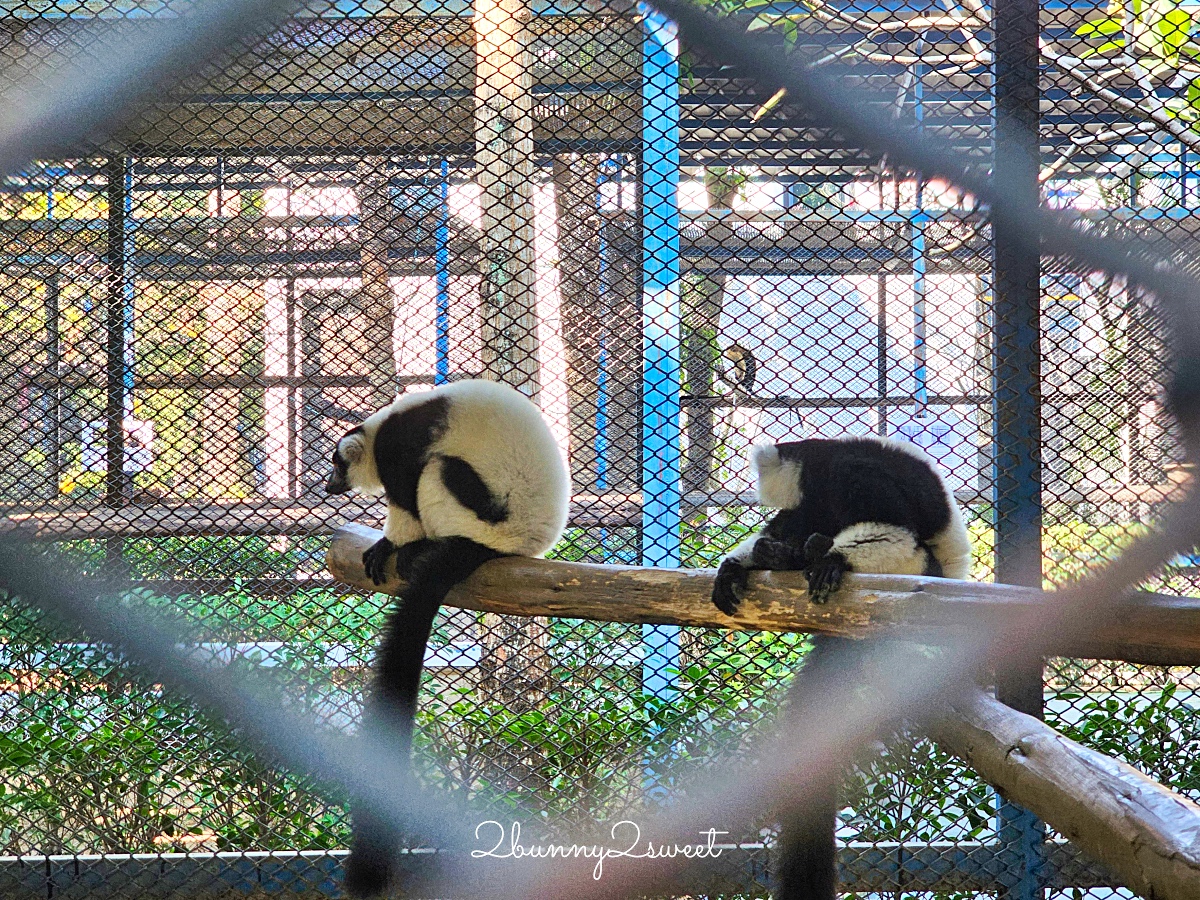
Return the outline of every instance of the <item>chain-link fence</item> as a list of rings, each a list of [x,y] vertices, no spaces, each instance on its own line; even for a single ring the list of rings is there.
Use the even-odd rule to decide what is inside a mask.
[[[647,9],[543,4],[338,2],[307,6],[267,35],[246,39],[62,159],[36,161],[1,181],[0,495],[6,525],[67,546],[82,571],[133,577],[139,601],[180,612],[199,630],[198,653],[283,674],[293,696],[330,725],[354,725],[387,598],[348,591],[322,570],[328,532],[342,521],[381,522],[377,503],[322,496],[334,439],[398,392],[480,375],[512,382],[538,400],[570,461],[574,502],[557,558],[654,566],[711,566],[761,520],[745,458],[754,442],[872,433],[918,443],[939,460],[970,519],[979,577],[1011,580],[1040,549],[1044,582],[1058,584],[1118,550],[1187,479],[1162,403],[1165,350],[1155,302],[1123,280],[1048,264],[1040,275],[970,197],[895,169],[812,123],[787,95],[768,96],[676,40],[671,24]],[[333,890],[334,855],[348,840],[346,812],[308,781],[262,764],[233,738],[99,649],[15,603],[0,611],[0,854],[54,856],[43,869],[0,859],[0,877],[29,891],[139,894],[164,853],[195,853],[178,890]],[[862,114],[908,119],[959,148],[1019,172],[1039,147],[1019,126],[1040,123],[1041,195],[1099,232],[1135,235],[1187,262],[1198,190],[1190,10],[1176,3],[1141,11],[1062,3],[1041,9],[1041,67],[1009,23],[1039,16],[1028,2],[719,4],[890,98]],[[624,819],[668,798],[683,775],[735,754],[774,716],[781,686],[806,649],[797,636],[501,617],[447,610],[438,623],[421,704],[418,764],[425,779],[505,812],[519,805],[546,836],[575,823]],[[858,896],[1034,896],[1034,872],[1003,832],[1030,827],[973,773],[914,734],[903,734],[851,779],[841,828],[844,885]],[[1007,689],[1070,735],[1132,763],[1185,794],[1200,795],[1196,670],[1058,659]],[[13,82],[48,62],[86,60],[112,32],[145,30],[179,13],[170,2],[0,2],[0,82]],[[692,891],[764,896],[770,833],[742,835],[722,881]],[[1042,873],[1051,886],[1089,888],[1096,876],[1053,853]],[[1190,592],[1197,561],[1179,559],[1158,588]]]

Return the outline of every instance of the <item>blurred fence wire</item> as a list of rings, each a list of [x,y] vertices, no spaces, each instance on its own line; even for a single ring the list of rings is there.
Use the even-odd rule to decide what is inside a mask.
[[[640,821],[644,832],[666,842],[694,843],[697,822],[738,832],[761,822],[764,809],[780,811],[801,804],[817,780],[834,778],[844,750],[873,737],[882,722],[929,716],[979,674],[1037,665],[1054,638],[1093,630],[1118,617],[1125,593],[1200,541],[1196,491],[1190,489],[1167,510],[1158,528],[1132,540],[1118,558],[1059,591],[1053,607],[924,657],[882,640],[870,649],[866,683],[836,685],[787,714],[773,733],[764,733],[732,756],[712,761],[677,785],[681,801]],[[460,804],[454,791],[406,786],[384,748],[364,746],[309,715],[270,679],[250,677],[242,667],[204,664],[188,649],[205,639],[175,630],[141,599],[136,580],[106,569],[102,585],[75,576],[72,555],[45,555],[33,544],[9,537],[0,558],[3,584],[11,597],[51,613],[120,652],[169,690],[182,692],[232,725],[235,738],[294,773],[306,775],[338,802],[350,794],[376,803],[415,833],[451,850],[427,876],[447,893],[479,891],[480,867],[463,854],[489,807]],[[804,48],[787,52],[776,39],[678,0],[659,0],[653,5],[677,21],[686,47],[756,83],[761,102],[785,88],[789,103],[854,146],[882,155],[896,171],[938,178],[969,193],[991,221],[1023,236],[1022,253],[1062,257],[1078,268],[1125,278],[1128,292],[1149,291],[1166,309],[1170,403],[1188,464],[1200,460],[1200,325],[1196,281],[1139,241],[1107,234],[1046,207],[1022,202],[1023,190],[990,174],[986,160],[958,153],[909,119],[862,115],[865,104],[891,103],[893,98],[825,76]],[[8,174],[108,133],[171,80],[192,73],[250,33],[267,33],[289,9],[279,3],[215,3],[160,19],[143,33],[96,37],[87,56],[52,56],[0,93],[11,100],[0,114],[0,167]],[[592,878],[591,866],[488,868],[486,891],[491,896],[617,897],[669,891],[693,861],[673,859],[615,868],[600,882]],[[349,417],[335,408],[366,406],[377,386],[328,401],[316,396],[321,370],[298,372],[294,357],[318,358],[309,344],[337,338],[338,293],[319,286],[300,305],[290,293],[284,326],[288,374],[303,393],[278,415],[301,421],[317,407],[325,418]],[[450,221],[448,162],[434,172],[435,189],[421,181],[422,223],[436,220],[425,240],[438,260],[450,253],[451,240],[491,226]],[[286,426],[292,444],[278,473],[250,473],[246,480],[290,482],[290,499],[299,498],[322,435],[306,438],[309,422]],[[577,494],[600,497],[623,480],[635,486],[640,472],[612,470],[593,460],[593,480],[577,487]],[[430,348],[437,381],[449,372],[448,326],[440,322]],[[135,476],[105,486],[109,509],[122,509],[123,492],[139,489]],[[112,425],[128,417],[120,390],[97,415]],[[438,265],[438,316],[447,319],[453,300],[443,283],[451,267]],[[299,305],[320,321],[313,341],[295,334]],[[596,841],[596,829],[574,824],[561,843]],[[642,545],[629,562],[680,563]],[[126,459],[127,448],[109,430],[108,462]],[[294,389],[292,382],[271,382],[256,372],[262,392]],[[597,359],[622,349],[614,332],[609,345],[596,344]],[[601,549],[620,530],[602,520]],[[711,477],[691,485],[716,500]],[[514,776],[507,792],[521,803],[522,779]],[[303,218],[289,199],[280,221]],[[587,275],[563,263],[562,282]],[[487,338],[464,338],[486,345],[479,355],[488,370]],[[609,465],[626,452],[614,438]],[[622,191],[621,163],[608,183]],[[626,411],[611,410],[612,432]],[[630,251],[614,238],[606,252]],[[653,532],[642,519],[637,542]],[[598,369],[594,381],[620,374]],[[217,192],[218,214],[229,198]],[[616,406],[620,384],[606,398]],[[618,361],[639,368],[639,358]],[[118,338],[116,358],[127,351]]]

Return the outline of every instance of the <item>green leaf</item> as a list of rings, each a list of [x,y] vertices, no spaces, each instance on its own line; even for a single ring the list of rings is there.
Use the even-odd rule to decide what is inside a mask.
[[[1119,33],[1122,29],[1122,23],[1119,19],[1113,18],[1103,18],[1083,23],[1075,32],[1075,36],[1082,37],[1096,34],[1107,35]]]
[[[1087,49],[1079,54],[1079,58],[1082,59],[1116,50],[1122,50],[1125,46],[1125,40],[1123,37],[1118,39],[1108,41],[1097,47]]]
[[[1200,76],[1190,81],[1187,87],[1187,100],[1189,105],[1200,112]]]
[[[1162,18],[1155,22],[1155,29],[1161,37],[1161,41],[1165,57],[1177,57],[1181,47],[1189,40],[1192,23],[1191,14],[1184,10],[1178,8],[1167,11]]]

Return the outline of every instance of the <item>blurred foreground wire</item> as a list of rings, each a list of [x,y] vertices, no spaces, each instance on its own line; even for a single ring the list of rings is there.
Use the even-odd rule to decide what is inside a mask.
[[[15,80],[10,72],[0,99],[0,171],[7,173],[16,170],[30,159],[71,153],[82,141],[102,141],[137,111],[139,101],[170,86],[231,49],[266,32],[299,6],[296,0],[209,0],[174,4],[169,13],[122,22],[99,35],[88,53],[78,53],[70,45]]]
[[[697,828],[729,828],[802,803],[811,785],[830,779],[842,763],[843,746],[859,744],[896,716],[928,716],[965,681],[991,668],[1001,672],[1039,658],[1050,637],[1086,632],[1119,614],[1122,594],[1173,554],[1196,545],[1198,502],[1193,494],[1170,511],[1161,531],[1137,542],[1118,560],[1072,589],[1062,591],[1054,612],[1041,611],[1003,632],[988,634],[924,658],[882,641],[866,664],[873,676],[865,686],[829,684],[821,697],[793,710],[777,735],[756,745],[749,760],[713,768],[684,788],[685,802],[642,823],[646,833],[666,842],[695,843]],[[59,564],[12,543],[3,547],[0,576],[10,594],[85,628],[92,636],[120,650],[171,690],[181,691],[229,721],[250,744],[285,765],[389,811],[406,810],[397,820],[445,848],[469,846],[475,814],[443,795],[405,790],[385,749],[339,736],[287,710],[285,699],[238,674],[197,663],[178,647],[184,637],[166,630],[143,609],[112,596],[98,602]],[[1163,267],[1127,242],[1082,235],[1055,213],[1013,202],[1004,184],[993,183],[975,163],[912,131],[859,113],[862,96],[807,68],[802,60],[678,0],[662,0],[656,5],[678,19],[687,43],[757,79],[767,95],[782,86],[814,116],[902,166],[948,179],[990,205],[991,217],[1029,224],[1027,253],[1059,253],[1099,270],[1123,275],[1155,291],[1172,309],[1175,382],[1174,409],[1188,442],[1188,459],[1197,460],[1197,392],[1200,388],[1200,338],[1194,281]],[[0,118],[0,166],[7,170],[91,131],[101,116],[123,110],[174,68],[198,63],[251,23],[258,25],[283,8],[280,4],[218,3],[129,41],[109,46],[110,67],[83,80],[70,67],[45,73]],[[586,871],[531,867],[498,873],[489,886],[492,896],[617,897],[666,890],[691,863],[678,859],[613,867],[599,883]],[[446,892],[469,889],[466,868],[449,857]],[[578,841],[594,840],[596,835],[580,832]]]

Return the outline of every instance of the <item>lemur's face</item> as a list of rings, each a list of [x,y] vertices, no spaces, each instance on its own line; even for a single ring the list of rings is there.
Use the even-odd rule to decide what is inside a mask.
[[[354,471],[365,455],[366,446],[362,427],[357,427],[347,432],[339,441],[332,455],[332,472],[325,488],[327,494],[334,495],[345,493],[357,487],[358,481],[355,477]]]

